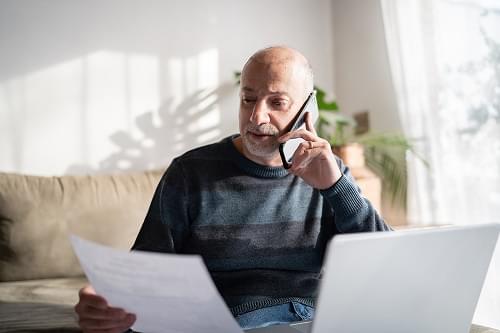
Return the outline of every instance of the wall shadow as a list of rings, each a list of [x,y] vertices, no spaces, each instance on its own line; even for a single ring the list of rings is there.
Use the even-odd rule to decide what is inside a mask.
[[[176,106],[172,97],[164,100],[158,110],[148,110],[135,118],[134,123],[136,127],[141,133],[141,137],[135,137],[130,133],[120,129],[109,136],[109,139],[118,149],[99,162],[97,168],[86,164],[73,164],[68,167],[65,174],[106,173],[121,171],[144,170],[167,167],[173,158],[189,149],[218,140],[223,132],[220,119],[223,115],[220,106],[235,90],[234,83],[228,82],[211,89],[200,89],[189,95],[179,103]],[[202,123],[201,119],[210,113],[219,118],[213,125],[205,126],[200,129],[190,129],[191,125]],[[159,120],[159,125],[155,120]]]

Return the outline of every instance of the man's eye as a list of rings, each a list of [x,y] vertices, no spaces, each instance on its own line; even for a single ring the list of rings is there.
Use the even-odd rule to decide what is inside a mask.
[[[256,100],[253,98],[242,98],[242,102],[245,104],[250,104],[255,102]]]
[[[273,106],[280,108],[286,107],[287,103],[287,101],[283,100],[273,100],[272,103]]]

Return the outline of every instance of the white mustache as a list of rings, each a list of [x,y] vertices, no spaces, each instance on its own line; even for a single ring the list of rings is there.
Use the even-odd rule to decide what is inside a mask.
[[[246,129],[247,132],[251,132],[259,135],[271,135],[276,136],[279,134],[279,130],[277,128],[270,124],[257,125],[249,124]]]

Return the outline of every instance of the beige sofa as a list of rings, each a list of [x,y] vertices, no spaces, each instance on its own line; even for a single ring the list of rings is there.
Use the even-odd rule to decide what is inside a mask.
[[[77,302],[78,289],[84,285],[86,280],[69,242],[68,235],[74,232],[82,237],[115,247],[129,249],[133,242],[146,213],[155,188],[164,170],[111,175],[47,177],[28,176],[16,174],[0,173],[0,332],[55,332],[78,331],[72,306]]]

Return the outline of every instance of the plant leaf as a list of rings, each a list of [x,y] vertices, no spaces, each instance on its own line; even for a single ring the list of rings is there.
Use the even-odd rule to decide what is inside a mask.
[[[313,87],[316,91],[316,97],[318,105],[319,110],[323,110],[329,112],[338,112],[339,108],[335,100],[329,102],[324,99],[326,99],[326,95],[325,91],[321,89],[316,86]]]

